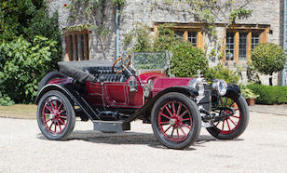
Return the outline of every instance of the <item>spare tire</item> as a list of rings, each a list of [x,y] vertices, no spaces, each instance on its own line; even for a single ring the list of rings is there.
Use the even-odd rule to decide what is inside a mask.
[[[49,83],[49,81],[50,81],[56,78],[64,78],[68,76],[60,72],[56,71],[51,71],[53,72],[50,72],[42,78],[40,82],[38,87],[38,91],[40,91],[43,87]]]

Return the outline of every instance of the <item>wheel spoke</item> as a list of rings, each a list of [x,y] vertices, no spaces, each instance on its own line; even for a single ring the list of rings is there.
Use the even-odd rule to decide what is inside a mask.
[[[220,122],[216,122],[218,123],[215,125],[217,127],[218,126]]]
[[[50,119],[46,120],[44,123],[46,124],[50,121],[52,120]]]
[[[172,103],[173,115],[176,114],[175,105],[173,101]]]
[[[64,126],[65,124],[65,123],[60,117],[59,120]]]
[[[179,103],[178,110],[177,109],[177,114],[175,115],[179,116],[181,110],[182,104],[183,103]]]
[[[53,120],[49,127],[49,130],[51,130],[53,124],[54,124]]]
[[[61,133],[62,129],[62,128],[59,122],[57,122],[58,125]]]
[[[186,110],[180,115],[180,119],[181,118],[188,113],[188,110]]]
[[[54,133],[56,133],[57,128],[57,124],[55,122],[54,124],[55,128],[54,129]]]
[[[184,118],[186,119],[182,119],[182,121],[186,121],[191,119],[189,118]]]
[[[63,105],[62,101],[58,108],[59,111]]]
[[[226,121],[223,121],[222,126],[222,131],[224,131],[224,122]]]
[[[226,120],[229,131],[231,130],[228,120],[227,118]]]
[[[177,127],[177,136],[179,140],[179,132]]]
[[[183,129],[182,128],[181,126],[180,128],[183,133],[185,137],[186,136],[187,136]]]
[[[232,115],[231,116],[239,119],[240,117]]]
[[[162,113],[160,113],[160,115],[165,117],[169,119],[170,119],[172,118]]]
[[[53,112],[51,108],[47,105],[46,106],[45,104],[44,109],[48,109],[50,112],[51,114]]]
[[[185,127],[186,127],[190,129],[191,129],[191,126],[189,126],[185,124],[181,125]]]
[[[174,126],[171,133],[171,137],[173,137],[174,129],[175,129]]]
[[[170,115],[171,118],[173,115],[167,105],[166,104],[165,108],[168,112]]]
[[[50,101],[50,105],[51,105],[53,110],[55,110],[55,108],[53,104],[53,101]]]
[[[168,125],[170,123],[168,122],[160,122],[160,125]]]
[[[171,125],[163,132],[165,133],[173,126]]]
[[[233,126],[237,126],[231,118],[228,119],[235,125]]]
[[[55,103],[55,107],[58,111],[58,106],[57,101],[56,99],[55,101],[56,105]]]

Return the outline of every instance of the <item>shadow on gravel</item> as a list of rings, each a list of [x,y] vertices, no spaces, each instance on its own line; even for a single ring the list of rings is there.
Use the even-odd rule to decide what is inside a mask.
[[[104,133],[92,131],[81,131],[77,130],[79,131],[74,131],[71,135],[67,140],[67,141],[78,140],[95,143],[102,143],[120,145],[125,144],[129,144],[146,145],[153,148],[160,149],[169,149],[159,143],[155,137],[153,133],[128,132],[122,133]],[[206,135],[201,135],[197,141],[189,148],[187,148],[183,151],[191,151],[196,150],[196,149],[192,147],[205,147],[201,144],[212,141],[216,141],[216,139],[210,136]],[[38,138],[43,139],[47,139],[40,134],[39,133]]]

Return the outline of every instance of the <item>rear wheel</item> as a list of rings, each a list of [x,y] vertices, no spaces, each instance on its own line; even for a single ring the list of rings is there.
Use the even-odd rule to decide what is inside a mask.
[[[198,107],[191,99],[184,95],[179,93],[169,93],[158,99],[153,108],[151,116],[152,126],[155,135],[158,140],[164,145],[169,148],[176,149],[182,149],[187,147],[191,145],[198,137],[200,133],[201,125],[200,115],[198,111]]]
[[[213,111],[217,113],[217,116],[221,116],[218,120],[213,123],[213,127],[211,127],[207,128],[207,131],[213,136],[219,139],[227,140],[236,138],[242,134],[245,130],[248,124],[249,120],[249,113],[247,104],[244,98],[241,96],[238,97],[233,95],[226,95],[228,96],[220,97],[218,107]]]
[[[58,91],[52,90],[43,95],[43,96],[40,100],[37,111],[37,119],[38,125],[43,135],[47,138],[51,140],[62,140],[66,139],[73,130],[75,125],[75,113],[73,108],[68,98],[62,93]]]

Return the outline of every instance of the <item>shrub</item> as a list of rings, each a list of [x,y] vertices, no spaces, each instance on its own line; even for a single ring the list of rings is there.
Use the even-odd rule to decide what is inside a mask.
[[[282,48],[279,46],[275,44],[271,43],[263,43],[265,44],[260,44],[253,50],[251,58],[252,59],[252,63],[257,70],[261,73],[271,76],[269,80],[270,85],[272,85],[272,75],[274,72],[278,72],[282,70],[283,69],[286,62],[286,57],[284,52]]]
[[[201,71],[204,75],[208,66],[208,61],[204,53],[201,49],[194,47],[190,43],[186,42],[180,42],[176,44],[175,44],[173,48],[172,47],[173,57],[171,61],[171,68],[172,72],[175,76],[182,77],[190,77],[196,74],[197,74],[197,70],[201,70]]]
[[[14,104],[14,103],[11,99],[11,98],[6,95],[5,95],[0,92],[0,106],[9,106]]]
[[[238,73],[227,68],[220,64],[219,65],[212,67],[208,69],[206,74],[205,76],[208,81],[213,81],[215,79],[222,79],[226,81],[228,83],[235,83],[235,84],[239,82],[240,77],[239,73]]]
[[[48,71],[52,70],[51,64],[56,64],[56,62],[52,62],[52,56],[57,50],[57,42],[49,40],[46,37],[36,36],[31,43],[21,37],[18,38],[10,42],[5,42],[0,45],[0,60],[1,64],[0,71],[0,90],[4,93],[8,95],[13,100],[17,103],[29,103],[33,101],[37,93],[38,84],[41,79]]]
[[[269,104],[267,105],[276,104],[282,104],[287,103],[287,87],[279,86],[269,86],[256,84],[253,84],[246,86],[250,89],[256,94],[260,96],[256,99],[256,103],[261,104]]]

